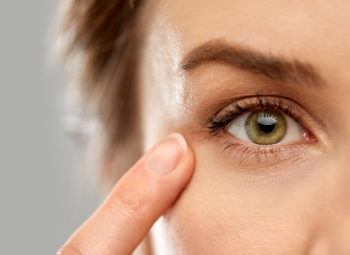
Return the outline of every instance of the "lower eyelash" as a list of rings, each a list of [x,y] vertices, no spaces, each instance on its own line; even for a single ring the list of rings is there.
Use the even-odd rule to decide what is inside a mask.
[[[273,146],[275,145],[267,146],[247,146],[237,142],[229,141],[225,141],[221,144],[222,152],[227,152],[230,156],[234,155],[240,165],[249,165],[249,162],[260,163],[266,164],[268,162],[275,164],[279,162],[287,160],[291,158],[301,158],[302,153],[301,150],[306,148],[306,144],[292,144],[284,145],[282,149],[281,146]]]
[[[282,160],[288,155],[282,156],[281,151],[282,153],[285,149],[286,148],[282,149],[275,146],[266,146],[268,145],[260,146],[247,146],[240,143],[235,142],[231,141],[226,141],[222,143],[223,152],[228,151],[235,149],[239,154],[240,155],[236,154],[235,156],[239,156],[241,158],[240,163],[242,163],[244,158],[249,154],[254,155],[254,158],[259,162],[264,159],[265,160],[269,160],[271,156],[275,159],[277,157]]]

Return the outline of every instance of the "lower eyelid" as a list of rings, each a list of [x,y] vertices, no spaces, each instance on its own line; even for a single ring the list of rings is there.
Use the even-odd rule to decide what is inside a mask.
[[[241,142],[235,141],[226,140],[224,141],[220,141],[219,145],[222,152],[225,156],[232,159],[238,166],[247,170],[251,170],[264,169],[270,167],[274,167],[281,165],[290,164],[291,161],[294,164],[298,164],[304,162],[314,154],[313,151],[319,151],[315,143],[287,143],[283,145],[260,146],[262,145],[254,146],[248,145]],[[227,139],[224,135],[219,139]]]

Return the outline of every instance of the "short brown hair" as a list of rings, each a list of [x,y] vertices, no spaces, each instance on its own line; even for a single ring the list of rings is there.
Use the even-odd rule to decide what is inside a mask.
[[[141,7],[141,0],[132,1],[128,0],[70,0],[64,8],[64,14],[60,22],[59,40],[64,43],[62,54],[65,65],[70,69],[69,63],[78,63],[78,67],[70,75],[76,82],[85,106],[92,105],[96,114],[96,118],[102,127],[105,144],[102,155],[102,162],[108,162],[109,165],[104,165],[103,177],[113,182],[141,155],[141,133],[139,120],[137,84],[136,85],[138,63],[139,45],[141,40],[137,22]],[[113,167],[109,164],[113,161]]]

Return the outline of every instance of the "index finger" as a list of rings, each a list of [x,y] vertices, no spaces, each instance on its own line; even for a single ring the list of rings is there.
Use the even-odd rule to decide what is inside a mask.
[[[147,233],[150,228],[157,218],[174,202],[191,178],[194,167],[194,155],[181,134],[173,134],[153,148],[134,165],[122,178],[113,189],[110,194],[103,203],[89,219],[78,229],[61,249],[57,254],[64,255],[80,255],[101,254],[106,255],[113,254],[131,254]]]

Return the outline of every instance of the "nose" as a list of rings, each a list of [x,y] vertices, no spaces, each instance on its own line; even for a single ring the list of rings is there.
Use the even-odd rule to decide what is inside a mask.
[[[325,212],[319,212],[325,215],[320,223],[318,231],[315,236],[311,249],[306,253],[309,255],[350,255],[350,148],[344,153],[337,151],[336,159],[327,169],[330,173],[327,177],[328,188],[324,188],[331,194],[329,194],[323,198],[327,200],[327,208],[324,208]]]
[[[313,244],[310,250],[309,255],[350,255],[350,216],[345,220],[340,218],[338,222],[333,222],[334,224],[326,227],[322,233],[319,233],[317,238]]]

